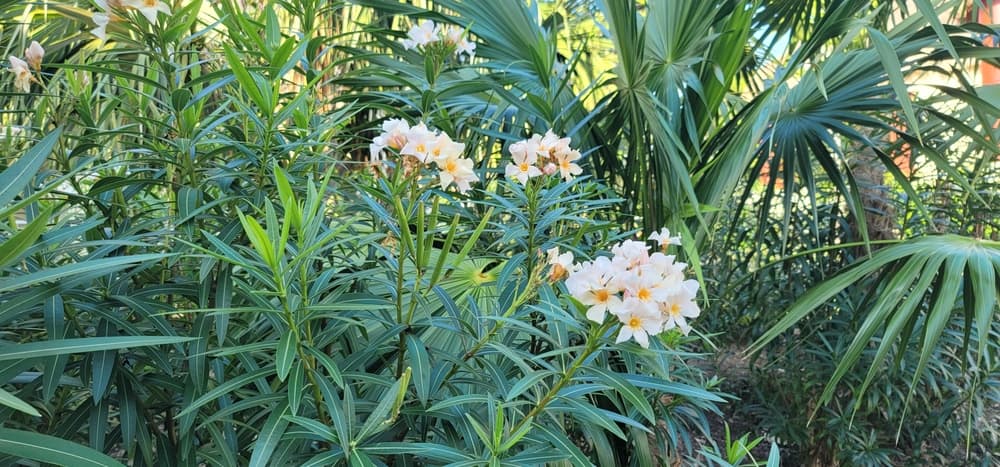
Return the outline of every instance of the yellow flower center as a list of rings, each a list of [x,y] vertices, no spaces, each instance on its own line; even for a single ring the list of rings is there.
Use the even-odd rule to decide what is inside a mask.
[[[627,323],[629,327],[635,329],[641,327],[641,319],[637,317],[631,317]]]
[[[424,144],[417,144],[415,148],[416,152],[421,153],[422,153],[426,152],[426,148]]]
[[[530,165],[528,163],[524,162],[523,162],[519,164],[519,167],[520,171],[524,172],[528,172],[529,170]]]
[[[637,296],[640,300],[647,301],[651,298],[651,293],[648,288],[643,288],[638,291]]]
[[[676,316],[680,314],[681,308],[680,304],[675,303],[671,305],[669,311],[672,316]]]
[[[445,163],[445,171],[451,173],[451,172],[455,172],[457,168],[457,164],[456,161],[448,159]]]
[[[144,0],[143,2],[146,7],[155,7],[157,3],[158,0]]]
[[[595,297],[598,301],[599,302],[606,302],[609,298],[609,294],[607,290],[605,289],[601,289],[595,292],[594,293]]]
[[[559,164],[560,168],[568,170],[570,167],[570,162],[566,160],[562,160]]]

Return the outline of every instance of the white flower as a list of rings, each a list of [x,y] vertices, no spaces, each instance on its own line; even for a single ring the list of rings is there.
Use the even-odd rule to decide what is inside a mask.
[[[664,227],[659,232],[655,232],[649,236],[649,240],[657,242],[664,251],[666,250],[669,245],[681,245],[681,238],[677,236],[670,237],[670,230]]]
[[[103,41],[106,40],[106,28],[109,23],[111,18],[109,14],[105,13],[100,13],[94,12],[91,19],[97,27],[93,28],[90,32],[95,36]]]
[[[583,304],[589,306],[585,316],[592,321],[603,323],[606,312],[616,313],[622,305],[622,301],[618,294],[620,290],[614,285],[615,270],[610,260],[605,257],[600,257],[592,262],[584,263],[580,268],[570,274],[565,284],[571,295]]]
[[[663,330],[668,330],[677,327],[686,335],[690,332],[691,328],[687,322],[687,318],[694,318],[700,316],[700,309],[694,300],[696,296],[699,285],[696,280],[691,279],[683,282],[682,286],[678,288],[677,292],[668,296],[660,305],[659,309],[663,320]]]
[[[454,154],[452,154],[447,157],[435,159],[435,162],[438,166],[440,170],[439,175],[442,189],[446,189],[452,182],[457,186],[460,193],[464,193],[471,189],[470,183],[479,180],[478,176],[474,173],[473,168],[474,163],[471,159],[461,158]]]
[[[465,144],[454,142],[447,134],[441,133],[434,141],[429,150],[428,155],[429,159],[434,161],[458,158],[464,153],[465,148]]]
[[[402,40],[403,47],[408,50],[413,48],[425,46],[438,40],[440,33],[440,28],[432,21],[428,20],[424,20],[414,26],[407,33],[408,38]]]
[[[564,180],[567,181],[571,180],[575,176],[582,174],[582,168],[574,162],[581,157],[580,151],[571,150],[563,152],[557,152],[554,157],[558,165],[559,172]]]
[[[549,129],[543,136],[536,135],[534,136],[539,137],[539,145],[542,151],[547,155],[551,157],[571,151],[569,146],[571,139],[567,137],[561,138]]]
[[[626,275],[620,280],[625,292],[625,296],[629,298],[634,298],[638,301],[639,305],[644,307],[650,311],[654,311],[658,308],[657,303],[666,299],[669,295],[676,287],[668,282],[664,281],[662,276],[658,274],[640,274],[635,272]]]
[[[412,156],[419,160],[422,163],[431,162],[428,160],[430,151],[438,137],[436,133],[430,130],[422,123],[421,123],[409,129],[406,135],[406,144],[400,149],[400,154]]]
[[[505,169],[505,175],[507,179],[515,178],[522,184],[526,184],[528,179],[538,176],[542,174],[541,170],[536,166],[538,154],[537,153],[537,144],[534,144],[529,141],[521,141],[510,146],[512,161]]]
[[[627,240],[616,245],[611,249],[614,256],[614,260],[623,269],[630,269],[648,262],[650,257],[649,256],[648,246],[643,242]]]
[[[549,281],[554,282],[564,277],[572,268],[574,257],[572,252],[567,252],[560,254],[558,247],[554,247],[546,251],[547,255],[547,264],[550,266]]]
[[[41,65],[45,52],[44,48],[36,41],[32,41],[28,48],[25,51],[25,57],[26,61],[30,67],[36,70],[40,70]]]
[[[28,66],[28,63],[15,56],[9,56],[10,70],[14,75],[14,86],[18,91],[26,93],[30,92],[30,84],[32,80],[31,72]]]
[[[383,132],[378,136],[374,138],[370,146],[371,156],[372,161],[381,160],[381,151],[388,147],[399,151],[407,142],[407,135],[410,130],[409,124],[405,121],[401,119],[387,119],[382,125]]]
[[[151,23],[156,23],[158,13],[162,12],[170,16],[171,10],[162,0],[122,0],[120,3],[126,7],[135,8]]]
[[[615,343],[621,343],[631,338],[644,348],[648,348],[649,344],[649,336],[658,334],[662,331],[663,325],[660,313],[653,311],[649,311],[647,308],[636,303],[636,299],[630,298],[625,301],[621,312],[616,315],[622,324],[622,326]]]
[[[441,35],[442,35],[446,44],[456,46],[456,54],[465,54],[471,57],[475,52],[476,44],[467,40],[465,30],[456,26],[448,26],[441,31]]]

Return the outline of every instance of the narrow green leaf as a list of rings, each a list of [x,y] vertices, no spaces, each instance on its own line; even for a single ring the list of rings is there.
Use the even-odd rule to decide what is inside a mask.
[[[0,404],[28,414],[37,417],[41,417],[41,414],[32,406],[0,387]]]
[[[313,419],[302,417],[288,415],[287,420],[307,430],[322,439],[331,442],[336,442],[338,438],[337,434],[332,431],[329,427]]]
[[[224,44],[223,49],[227,62],[231,69],[237,81],[240,85],[240,89],[248,94],[251,100],[258,108],[261,112],[268,112],[272,110],[264,94],[258,85],[258,83],[244,65],[243,60],[230,46]]]
[[[117,353],[117,349],[95,351],[89,356],[92,375],[91,388],[93,400],[96,402],[102,399],[111,379],[115,365]],[[111,322],[105,319],[101,319],[98,324],[97,328],[97,333],[98,337],[113,337],[115,333]]]
[[[620,374],[597,367],[590,367],[586,370],[592,374],[596,375],[598,380],[614,389],[619,394],[623,397],[627,405],[638,410],[650,423],[655,423],[655,414],[651,406],[645,396],[636,387],[631,384]]]
[[[989,258],[988,253],[981,248],[977,248],[970,256],[968,264],[970,275],[969,279],[975,296],[974,309],[974,314],[976,321],[977,337],[978,343],[977,362],[981,362],[986,356],[987,346],[990,342],[990,329],[994,322],[993,318],[997,296],[997,284],[993,265]]]
[[[98,337],[80,338],[33,342],[17,344],[0,345],[0,361],[25,359],[67,354],[81,353],[108,350],[182,343],[192,340],[191,338],[179,337],[145,336],[123,336],[119,337]]]
[[[40,283],[57,281],[64,278],[96,271],[111,273],[127,267],[132,264],[157,261],[174,255],[171,254],[142,254],[136,255],[105,258],[84,261],[54,268],[44,269],[27,274],[7,278],[0,281],[0,292],[5,292],[22,289]]]
[[[295,334],[291,330],[287,330],[282,334],[278,343],[275,357],[277,374],[280,381],[285,381],[297,354],[297,340]]]
[[[85,467],[90,466],[99,467],[122,466],[122,464],[110,457],[93,449],[52,436],[36,433],[5,428],[0,428],[0,453],[26,459],[71,467]]]
[[[931,27],[935,32],[944,47],[949,53],[954,60],[959,60],[960,58],[944,26],[940,20],[937,12],[929,0],[915,0],[916,5],[924,17],[928,20]]]
[[[911,132],[917,136],[918,140],[922,140],[916,114],[908,93],[908,88],[904,80],[901,64],[897,54],[896,49],[883,33],[873,28],[868,28],[868,32],[885,69],[890,83],[902,108]]]
[[[411,334],[406,337],[406,343],[414,374],[413,375],[414,386],[421,404],[426,405],[428,401],[429,395],[431,372],[431,366],[428,353],[423,342],[418,336]]]
[[[41,234],[45,231],[51,216],[52,209],[48,208],[42,212],[30,223],[21,230],[0,244],[0,270],[16,262],[25,251],[32,246]]]
[[[274,247],[267,234],[255,218],[243,214],[237,210],[237,213],[247,236],[265,263],[274,271],[278,270],[278,266],[274,252]]]
[[[0,174],[0,207],[4,207],[20,193],[33,180],[34,176],[51,153],[55,146],[62,132],[62,128],[58,128],[47,135],[29,149],[16,161]]]
[[[577,467],[590,467],[592,464],[589,459],[572,441],[567,438],[566,434],[555,430],[540,424],[537,424],[533,427],[561,453],[568,457],[572,464]],[[646,439],[645,434],[641,438]],[[642,465],[653,465],[651,464],[640,464]]]
[[[288,425],[288,405],[286,401],[281,401],[272,411],[261,430],[253,447],[251,457],[249,463],[249,467],[266,467],[271,456],[276,448]]]
[[[354,439],[355,442],[360,443],[380,432],[388,428],[395,419],[395,414],[392,413],[394,408],[402,402],[401,391],[405,391],[411,371],[408,367],[403,375],[384,393],[379,403],[368,416],[365,422]]]
[[[297,415],[301,404],[302,398],[305,393],[305,380],[304,376],[305,372],[301,361],[296,361],[293,365],[288,382],[288,397],[291,415]]]
[[[235,378],[231,379],[207,392],[182,410],[176,417],[180,418],[187,414],[195,411],[204,405],[217,399],[247,384],[252,381],[269,375],[275,372],[274,368],[269,366],[252,372],[243,374]]]

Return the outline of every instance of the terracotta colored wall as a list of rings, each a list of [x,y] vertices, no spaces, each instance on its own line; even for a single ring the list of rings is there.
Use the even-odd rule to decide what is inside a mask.
[[[1000,22],[1000,0],[992,0],[992,6],[991,11],[984,9],[980,9],[978,21],[984,24],[994,24]],[[982,83],[983,85],[1000,83],[1000,68],[986,64],[981,64]],[[994,38],[988,38],[986,42],[996,46]]]

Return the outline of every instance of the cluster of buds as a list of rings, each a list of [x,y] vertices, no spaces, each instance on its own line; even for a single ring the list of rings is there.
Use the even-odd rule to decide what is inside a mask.
[[[439,44],[449,48],[454,47],[457,54],[465,54],[471,58],[475,52],[476,44],[467,39],[466,31],[456,26],[446,26],[438,25],[429,20],[422,20],[408,31],[407,38],[402,40],[402,44],[407,50],[419,48],[427,48]]]
[[[543,135],[534,134],[531,138],[513,143],[509,148],[512,160],[505,169],[505,176],[509,179],[515,179],[525,185],[529,179],[543,175],[552,175],[558,172],[562,178],[567,181],[582,173],[582,169],[576,162],[582,156],[579,151],[570,147],[571,138],[561,138],[549,130]]]
[[[474,164],[471,159],[461,157],[465,150],[465,143],[454,142],[446,133],[428,129],[423,122],[411,127],[406,121],[399,119],[388,119],[382,125],[382,133],[374,139],[370,146],[372,162],[382,161],[384,151],[388,148],[393,150],[401,157],[403,168],[409,171],[433,164],[437,167],[441,188],[446,189],[454,183],[460,193],[464,193],[471,189],[471,182],[480,181],[473,169]]]
[[[31,82],[35,79],[31,70],[40,71],[42,61],[45,51],[37,41],[32,41],[29,46],[24,52],[24,60],[13,55],[9,56],[10,70],[14,75],[14,85],[16,90],[26,93],[30,92]]]
[[[658,242],[662,251],[650,253],[648,243],[629,240],[619,243],[612,248],[612,257],[599,257],[592,261],[573,263],[572,253],[559,254],[557,249],[548,250],[551,280],[566,276],[565,284],[570,294],[583,305],[587,306],[586,317],[594,322],[603,323],[610,312],[621,324],[616,343],[633,339],[644,348],[649,346],[649,337],[677,327],[685,336],[691,329],[687,320],[699,316],[700,310],[695,300],[699,284],[695,279],[685,279],[685,263],[675,261],[675,256],[665,254],[667,246],[679,243],[679,238],[671,236],[666,228],[649,237]]]
[[[96,27],[89,32],[102,40],[106,40],[106,28],[110,22],[120,20],[120,16],[116,15],[116,11],[132,10],[136,10],[140,13],[151,23],[156,23],[158,14],[162,13],[170,15],[171,11],[168,5],[160,0],[95,0],[96,5],[103,11],[94,12],[91,18]]]

